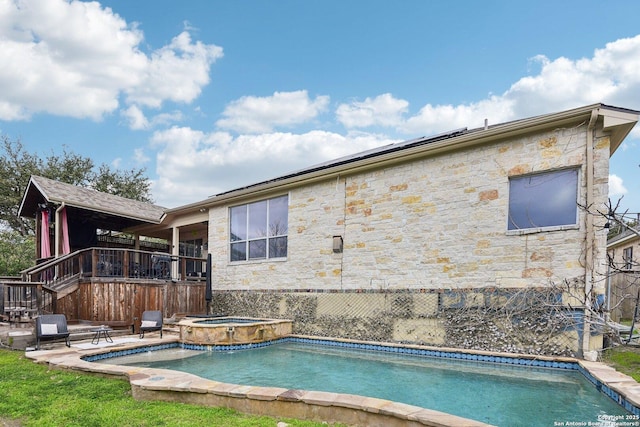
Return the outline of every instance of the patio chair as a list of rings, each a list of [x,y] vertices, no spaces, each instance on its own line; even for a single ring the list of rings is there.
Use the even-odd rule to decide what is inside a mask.
[[[140,335],[140,339],[144,338],[144,333],[152,331],[160,331],[160,336],[162,339],[163,316],[161,311],[144,311],[142,315],[140,329],[139,328]]]
[[[65,343],[67,347],[70,347],[70,334],[68,330],[66,316],[63,314],[50,314],[48,315],[41,315],[36,318],[36,350],[38,350],[40,345],[41,340],[65,339]]]

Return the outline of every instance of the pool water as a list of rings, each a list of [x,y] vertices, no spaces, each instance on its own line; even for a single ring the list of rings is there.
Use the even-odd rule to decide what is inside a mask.
[[[434,358],[331,347],[320,345],[285,342],[255,349],[225,352],[194,352],[192,357],[189,350],[163,350],[103,360],[107,363],[171,369],[190,373],[213,380],[241,385],[268,386],[363,395],[391,400],[436,410],[500,426],[544,426],[565,425],[569,422],[580,423],[598,423],[603,417],[629,414],[624,409],[602,394],[577,371],[498,365],[487,363]],[[173,360],[172,352],[177,354]]]

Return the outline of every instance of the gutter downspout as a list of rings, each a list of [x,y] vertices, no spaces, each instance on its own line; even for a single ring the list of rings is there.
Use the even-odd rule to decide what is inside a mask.
[[[594,286],[593,279],[595,240],[595,235],[593,217],[589,212],[585,213],[586,240],[585,269],[585,305],[583,331],[582,351],[583,357],[590,352],[590,327],[591,323],[590,319],[592,294]],[[599,109],[597,108],[592,110],[589,122],[587,127],[586,142],[586,188],[585,205],[588,209],[593,203],[594,179],[594,138],[596,121],[599,115]]]

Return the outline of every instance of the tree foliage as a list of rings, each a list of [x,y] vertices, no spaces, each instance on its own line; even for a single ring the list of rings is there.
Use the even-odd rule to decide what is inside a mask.
[[[33,264],[33,259],[35,251],[35,247],[34,236],[23,236],[12,230],[2,230],[0,233],[0,276],[13,276],[18,275],[23,270],[29,267]]]
[[[20,140],[12,140],[6,136],[1,136],[2,155],[0,159],[0,225],[23,236],[34,235],[34,223],[32,219],[19,218],[17,214],[25,190],[32,175],[37,175],[74,185],[87,187],[100,191],[140,201],[151,202],[150,183],[145,174],[145,169],[133,169],[124,171],[111,169],[108,165],[103,164],[96,168],[92,159],[71,152],[64,148],[61,154],[51,153],[45,158],[40,157],[35,153],[27,152]]]
[[[13,140],[6,136],[0,136],[0,149],[3,153],[0,157],[0,275],[13,275],[33,264],[35,251],[34,241],[35,229],[35,219],[18,217],[18,210],[31,175],[36,175],[66,183],[90,188],[100,191],[145,202],[152,202],[150,191],[150,182],[145,174],[145,169],[115,170],[103,163],[97,169],[93,159],[71,152],[65,146],[61,154],[51,153],[44,158],[35,153],[28,152],[20,140]]]
[[[627,211],[620,213],[620,204],[622,200],[621,196],[614,206],[611,199],[607,200],[607,212],[597,211],[597,215],[598,215],[606,219],[606,223],[605,227],[608,228],[607,239],[611,239],[625,232],[633,233],[640,237],[640,231],[638,227],[640,219],[640,213],[631,214]],[[584,209],[590,213],[589,209]]]
[[[117,195],[131,199],[151,203],[150,190],[150,181],[146,178],[144,169],[133,169],[124,171],[116,170],[111,170],[107,165],[103,164],[99,168],[98,172],[94,173],[89,186],[98,191]]]

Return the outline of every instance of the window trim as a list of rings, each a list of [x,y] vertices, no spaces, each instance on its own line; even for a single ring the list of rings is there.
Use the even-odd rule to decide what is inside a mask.
[[[623,269],[628,270],[632,270],[633,268],[634,261],[633,260],[633,245],[623,249],[622,255],[623,265]]]
[[[237,265],[238,264],[257,263],[277,261],[285,261],[288,259],[289,249],[288,245],[289,229],[288,222],[289,214],[288,210],[290,198],[290,194],[288,193],[266,198],[258,199],[232,206],[228,206],[227,210],[228,218],[227,243],[228,255],[227,260],[229,264]],[[270,201],[281,198],[286,198],[286,208],[287,224],[286,233],[270,236],[268,229],[266,236],[249,238],[250,228],[250,211],[249,206],[256,203],[265,202],[265,214],[267,229],[269,225]],[[246,210],[245,238],[233,241],[231,238],[232,224],[232,208],[244,207]],[[278,257],[269,257],[269,252],[270,240],[275,239],[282,238],[286,238],[286,255]],[[249,258],[249,250],[250,243],[257,241],[265,241],[265,257],[253,258]],[[236,260],[232,260],[232,245],[244,243],[245,247],[245,259]]]
[[[580,219],[579,202],[581,195],[581,173],[582,169],[581,165],[574,165],[565,167],[532,172],[524,174],[508,176],[507,189],[508,198],[506,206],[507,210],[506,221],[506,235],[520,235],[547,232],[573,230],[580,229]],[[536,227],[509,229],[511,212],[511,181],[515,179],[520,179],[530,177],[568,171],[576,171],[576,188],[575,192],[576,196],[575,205],[575,224],[552,225]]]

